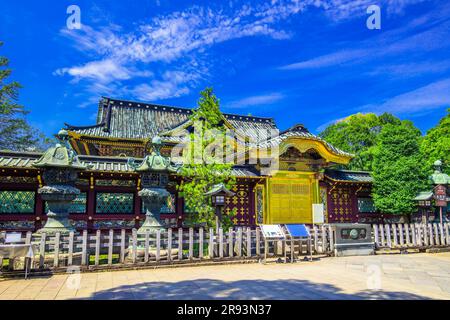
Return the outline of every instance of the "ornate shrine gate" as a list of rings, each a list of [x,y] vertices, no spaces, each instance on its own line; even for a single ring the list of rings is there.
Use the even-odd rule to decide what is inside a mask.
[[[305,223],[312,223],[312,205],[316,200],[316,190],[317,183],[314,179],[314,173],[281,173],[279,178],[276,176],[269,180],[269,212],[266,223],[272,224]]]

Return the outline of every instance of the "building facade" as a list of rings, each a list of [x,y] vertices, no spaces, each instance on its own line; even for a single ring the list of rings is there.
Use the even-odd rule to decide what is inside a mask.
[[[226,198],[225,215],[236,209],[235,224],[242,226],[254,226],[258,224],[297,223],[313,223],[313,204],[324,204],[326,222],[340,222],[374,221],[382,217],[375,212],[371,198],[371,176],[366,172],[354,172],[331,169],[336,165],[347,164],[353,156],[336,148],[311,133],[301,124],[280,133],[273,119],[224,113],[222,124],[235,136],[236,159],[240,158],[231,171],[236,178],[234,196]],[[142,179],[149,178],[136,173],[128,164],[128,159],[132,157],[139,161],[148,152],[150,141],[156,136],[160,136],[164,144],[162,154],[170,155],[184,142],[182,133],[192,132],[191,109],[101,98],[96,124],[89,126],[77,126],[66,124],[71,146],[82,163],[88,166],[87,170],[79,174],[76,187],[82,191],[71,207],[71,221],[77,229],[128,229],[139,227],[145,219],[145,213],[138,193],[142,185]],[[40,153],[0,151],[0,229],[35,230],[41,227],[46,219],[46,204],[36,191],[45,184],[41,171],[32,164],[40,157]],[[175,173],[170,175],[167,188],[171,196],[161,212],[162,222],[171,227],[182,227],[184,214],[189,210],[175,188],[182,178]]]

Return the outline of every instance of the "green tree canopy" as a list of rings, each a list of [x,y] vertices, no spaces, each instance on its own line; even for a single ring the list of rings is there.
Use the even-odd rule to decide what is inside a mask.
[[[336,147],[345,151],[352,153],[356,156],[349,164],[347,168],[351,170],[359,170],[372,171],[373,167],[373,155],[377,142],[378,137],[383,127],[387,124],[394,124],[398,125],[402,122],[398,118],[389,113],[385,113],[379,116],[373,113],[364,114],[359,113],[350,116],[327,127],[319,136]]]
[[[0,57],[0,149],[15,150],[25,150],[29,149],[36,150],[40,150],[45,149],[51,140],[45,138],[43,134],[32,128],[27,122],[25,117],[28,113],[23,106],[18,103],[19,91],[21,85],[15,81],[7,81],[13,71],[8,68],[9,64],[9,60],[5,57]],[[0,41],[0,47],[4,44]]]
[[[421,132],[409,121],[402,121],[400,125],[392,124],[385,124],[378,137],[378,142],[377,146],[374,150],[373,169],[373,176],[374,180],[373,191],[373,197],[376,208],[384,213],[399,214],[405,214],[416,212],[416,205],[413,200],[417,193],[427,188],[428,175],[424,172],[419,148],[419,143],[421,136]]]
[[[193,113],[190,118],[194,125],[194,132],[190,132],[190,151],[185,157],[184,163],[180,171],[183,181],[177,188],[181,193],[189,210],[186,221],[193,225],[203,224],[211,227],[215,227],[215,211],[210,198],[203,195],[217,184],[224,183],[230,190],[235,183],[235,178],[231,176],[233,164],[229,164],[218,161],[216,162],[212,161],[206,154],[212,144],[217,144],[223,151],[225,148],[225,141],[217,143],[217,139],[222,133],[225,138],[225,128],[223,124],[223,116],[219,107],[219,101],[214,94],[212,88],[208,88],[200,93],[201,97],[198,103],[198,107]],[[228,215],[223,213],[221,222],[223,227],[230,227],[233,214]],[[211,134],[215,129],[218,134]],[[218,154],[222,153],[216,150]]]
[[[441,160],[444,164],[443,168],[445,173],[450,174],[450,109],[447,109],[447,114],[440,121],[437,126],[429,130],[426,135],[422,140],[420,147],[422,156],[424,160],[425,169],[428,173],[432,173],[433,169],[433,163],[437,160]]]

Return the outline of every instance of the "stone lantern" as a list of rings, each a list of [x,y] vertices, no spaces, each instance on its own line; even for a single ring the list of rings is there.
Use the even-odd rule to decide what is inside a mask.
[[[48,205],[47,220],[43,228],[37,231],[37,234],[45,233],[48,235],[54,235],[59,232],[64,236],[75,230],[69,222],[69,208],[72,201],[80,194],[80,190],[74,187],[78,176],[78,172],[88,168],[80,162],[75,151],[69,146],[69,136],[67,130],[60,130],[56,137],[61,142],[51,147],[37,160],[32,165],[37,168],[42,169],[45,186],[37,190],[42,198]]]
[[[170,195],[166,188],[169,178],[169,172],[177,172],[177,168],[171,164],[170,158],[162,155],[160,151],[162,146],[162,142],[160,137],[157,136],[152,139],[152,145],[153,149],[150,155],[146,155],[142,163],[136,164],[134,159],[129,159],[128,162],[133,169],[141,174],[141,181],[143,189],[137,194],[142,198],[146,212],[146,218],[144,223],[138,230],[138,235],[144,235],[148,232],[152,235],[156,234],[158,230],[165,230],[160,221],[160,213],[162,208],[167,202],[168,198]]]

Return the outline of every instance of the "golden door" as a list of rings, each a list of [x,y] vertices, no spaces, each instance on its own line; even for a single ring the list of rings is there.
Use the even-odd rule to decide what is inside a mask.
[[[312,187],[310,179],[280,179],[272,178],[270,184],[269,194],[270,202],[270,211],[268,223],[275,224],[308,223],[312,223]]]

